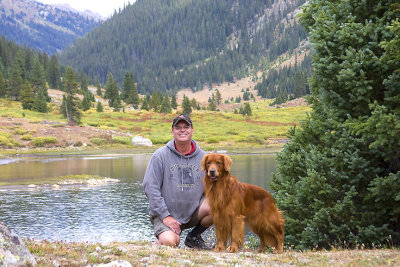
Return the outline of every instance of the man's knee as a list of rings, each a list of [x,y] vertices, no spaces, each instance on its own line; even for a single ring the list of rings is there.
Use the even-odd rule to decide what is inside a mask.
[[[162,245],[170,246],[172,247],[176,247],[179,245],[180,241],[180,236],[175,233],[171,231],[165,231],[158,235],[158,242]]]

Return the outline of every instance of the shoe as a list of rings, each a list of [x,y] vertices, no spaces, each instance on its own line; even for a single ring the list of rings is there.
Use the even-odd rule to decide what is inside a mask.
[[[192,248],[208,250],[212,249],[206,245],[205,242],[201,236],[202,235],[194,236],[187,235],[187,236],[184,243],[187,247]]]

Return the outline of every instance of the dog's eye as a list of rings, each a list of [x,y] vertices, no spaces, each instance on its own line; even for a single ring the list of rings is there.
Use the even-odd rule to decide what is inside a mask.
[[[211,163],[212,162],[207,162],[207,165],[210,165]]]
[[[222,164],[220,162],[216,162],[217,166],[218,165]]]

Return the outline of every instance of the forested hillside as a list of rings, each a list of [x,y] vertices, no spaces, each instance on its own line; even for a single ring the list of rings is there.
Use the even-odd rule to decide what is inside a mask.
[[[2,0],[0,3],[0,33],[10,40],[13,40],[21,45],[25,44],[29,47],[48,54],[53,54],[60,51],[69,45],[73,43],[76,38],[84,35],[93,28],[100,24],[100,21],[82,15],[74,12],[62,10],[51,6],[30,0]]]
[[[195,91],[215,83],[229,81],[246,76],[261,69],[281,55],[294,49],[307,37],[302,27],[294,19],[294,10],[303,4],[305,0],[266,0],[248,1],[226,0],[170,0],[166,1],[152,0],[138,0],[121,11],[79,40],[74,45],[63,52],[60,59],[63,63],[83,71],[92,79],[98,78],[104,84],[110,72],[120,85],[126,72],[133,72],[139,93],[151,93],[155,91],[172,91],[188,87]]]

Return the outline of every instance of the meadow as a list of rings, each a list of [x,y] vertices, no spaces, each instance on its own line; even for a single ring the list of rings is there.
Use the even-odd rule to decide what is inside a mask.
[[[229,112],[201,110],[195,110],[191,115],[195,130],[194,139],[206,150],[226,149],[231,151],[236,149],[243,150],[262,150],[266,148],[281,147],[287,140],[287,131],[292,127],[299,126],[301,121],[311,109],[309,106],[304,106],[273,108],[269,106],[270,100],[262,100],[255,102],[250,102],[253,116],[246,116]],[[92,137],[88,143],[88,148],[92,147],[113,148],[131,148],[130,137],[139,135],[150,139],[156,147],[161,146],[171,139],[171,123],[173,119],[180,112],[179,108],[171,114],[165,114],[142,110],[125,110],[125,112],[115,112],[105,106],[104,112],[98,112],[93,108],[83,113],[82,122],[79,128],[83,130],[87,127],[94,127],[99,130],[111,132],[112,136],[108,138],[103,135]],[[46,121],[53,129],[57,127],[68,127],[66,120],[59,112],[58,106],[52,102],[49,106],[51,110],[47,113],[40,113],[22,109],[20,102],[8,101],[0,98],[0,115],[2,119],[24,118],[31,124],[37,124]],[[48,143],[44,138],[54,137],[60,139],[60,136],[51,136],[50,130],[48,136],[36,132],[23,123],[16,124],[13,128],[0,125],[0,146],[10,148],[17,148],[26,145],[34,148],[36,143],[42,146],[48,147],[58,142],[50,139]]]

